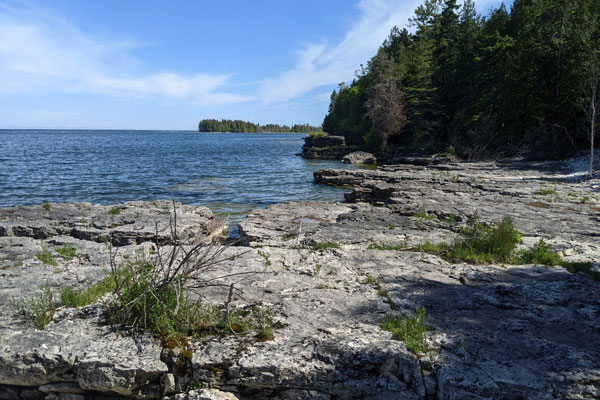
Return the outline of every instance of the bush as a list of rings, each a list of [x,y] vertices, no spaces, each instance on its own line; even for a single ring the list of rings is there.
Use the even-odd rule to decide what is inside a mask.
[[[534,248],[521,250],[518,255],[519,261],[524,264],[536,264],[553,266],[556,265],[561,265],[562,261],[560,255],[554,252],[549,252],[549,246],[543,239],[539,239],[541,240],[532,247]]]
[[[319,138],[323,137],[327,135],[326,132],[322,131],[311,131],[307,134],[311,137],[314,138]]]
[[[329,241],[325,241],[327,242],[318,242],[314,244],[313,244],[312,248],[313,250],[317,250],[334,249],[339,248],[339,246],[337,243]]]

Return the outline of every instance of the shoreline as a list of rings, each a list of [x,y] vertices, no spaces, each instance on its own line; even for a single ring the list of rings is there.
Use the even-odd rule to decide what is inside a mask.
[[[168,222],[168,210],[145,203],[110,214],[115,206],[72,207],[77,219],[59,205],[20,207],[0,210],[0,260],[23,258],[20,265],[0,266],[3,320],[0,332],[0,388],[9,392],[70,393],[90,399],[102,393],[112,396],[159,398],[194,398],[199,395],[230,399],[265,398],[399,397],[413,399],[479,397],[584,398],[600,391],[600,351],[593,345],[599,341],[600,300],[590,295],[600,284],[582,272],[573,274],[561,267],[522,264],[446,262],[442,257],[415,249],[424,242],[453,243],[474,214],[488,226],[509,214],[524,239],[519,248],[529,248],[542,239],[566,261],[588,261],[600,269],[597,227],[600,222],[599,180],[572,181],[568,163],[521,163],[514,161],[383,166],[375,170],[320,170],[314,176],[321,183],[352,186],[344,203],[309,201],[282,203],[252,211],[239,227],[244,243],[224,249],[235,259],[223,265],[223,272],[261,271],[239,283],[234,305],[265,304],[273,310],[275,325],[273,340],[258,342],[252,334],[202,337],[191,341],[192,356],[181,371],[161,355],[163,349],[151,335],[142,336],[143,350],[139,354],[130,336],[116,335],[100,322],[109,298],[82,308],[60,308],[43,332],[22,325],[8,299],[32,296],[32,287],[46,280],[57,288],[69,281],[82,288],[100,279],[109,259],[100,231],[117,230],[122,254],[151,246],[151,237],[142,240],[153,217]],[[411,315],[417,306],[426,308],[425,322],[435,328],[425,334],[425,351],[413,351],[380,327],[385,315]],[[198,206],[181,206],[180,220],[190,239],[198,235],[198,226],[205,226],[203,235],[210,235],[211,213]],[[85,256],[67,262],[54,250],[69,241]],[[43,242],[59,264],[50,266],[36,258]],[[89,232],[81,240],[50,224],[52,212],[65,229]],[[210,301],[223,305],[228,293],[214,290]],[[39,216],[27,219],[23,214],[34,207]],[[82,226],[85,212],[90,214],[87,231]],[[91,354],[85,343],[96,343]],[[74,328],[81,333],[68,340]]]

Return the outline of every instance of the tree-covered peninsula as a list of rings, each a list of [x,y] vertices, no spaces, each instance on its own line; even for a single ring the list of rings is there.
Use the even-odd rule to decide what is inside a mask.
[[[331,135],[344,135],[347,143],[374,148],[395,144],[416,150],[435,151],[451,145],[465,157],[474,158],[495,155],[509,155],[536,148],[549,157],[561,157],[560,153],[576,144],[592,146],[600,108],[600,0],[515,0],[510,10],[503,5],[482,16],[477,13],[473,0],[465,0],[461,6],[457,0],[426,0],[416,10],[410,21],[411,30],[394,28],[375,56],[357,71],[355,79],[349,83],[341,83],[332,94],[328,112],[323,123],[323,129]]]
[[[320,127],[315,127],[308,124],[296,124],[292,126],[273,124],[262,125],[246,121],[238,120],[228,120],[224,119],[220,120],[212,119],[204,119],[199,122],[199,132],[240,133],[306,133],[320,130]]]

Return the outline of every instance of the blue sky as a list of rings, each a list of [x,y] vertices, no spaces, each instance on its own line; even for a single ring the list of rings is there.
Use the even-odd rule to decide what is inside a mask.
[[[163,129],[195,130],[199,120],[205,118],[224,118],[283,124],[303,123],[320,124],[326,112],[332,90],[342,81],[350,81],[359,65],[372,57],[393,26],[404,27],[421,0],[319,0],[285,1],[279,0],[197,1],[104,0],[98,1],[50,0],[38,1],[0,0],[0,128]],[[479,11],[485,13],[500,0],[476,0]]]

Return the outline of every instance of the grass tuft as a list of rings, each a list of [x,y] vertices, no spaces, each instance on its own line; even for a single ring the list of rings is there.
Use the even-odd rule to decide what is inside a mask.
[[[388,245],[375,243],[371,243],[368,247],[368,249],[372,249],[384,251],[385,250],[397,251],[406,249],[408,247],[405,245]]]
[[[43,203],[42,206],[46,211],[50,211],[51,209],[51,204],[46,202],[47,203]]]
[[[558,194],[556,190],[554,189],[541,189],[534,192],[532,193],[535,195],[556,195]]]
[[[63,246],[56,248],[56,252],[60,254],[64,259],[68,261],[72,260],[75,256],[77,251],[75,247],[70,244],[64,244]]]
[[[426,307],[415,307],[414,315],[404,316],[395,316],[391,314],[386,314],[380,328],[393,334],[393,339],[405,342],[407,348],[416,353],[423,353],[426,351],[425,336],[425,332],[433,330],[432,326],[425,324]]]
[[[38,252],[37,251],[36,258],[46,264],[54,266],[58,266],[58,264],[51,252],[49,251],[45,245],[42,245],[42,251]]]
[[[17,302],[16,306],[19,313],[25,322],[32,323],[35,328],[39,330],[44,330],[54,316],[56,306],[54,300],[53,294],[49,285],[44,285],[35,297]]]
[[[119,215],[121,212],[121,208],[117,206],[111,208],[109,212],[110,215]]]
[[[312,247],[313,250],[315,250],[336,249],[340,247],[337,243],[329,241],[325,241],[327,242],[319,242],[315,243]]]

